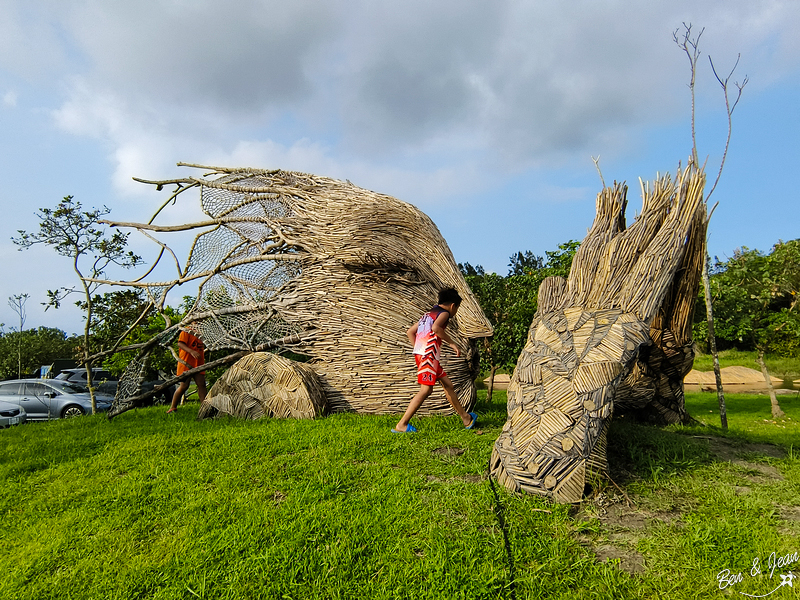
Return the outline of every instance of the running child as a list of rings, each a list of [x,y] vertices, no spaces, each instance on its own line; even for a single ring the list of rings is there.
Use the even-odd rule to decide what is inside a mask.
[[[445,330],[450,318],[456,315],[462,299],[454,288],[445,288],[439,292],[437,304],[429,311],[422,315],[419,321],[410,327],[407,332],[408,339],[413,346],[418,375],[417,380],[420,385],[420,389],[410,402],[406,411],[392,432],[397,433],[409,433],[418,431],[409,422],[426,398],[430,396],[437,381],[442,385],[449,402],[459,416],[467,429],[471,429],[476,425],[477,415],[465,411],[458,399],[452,382],[442,368],[439,361],[442,341],[448,344],[455,352],[456,356],[460,356],[460,351]]]

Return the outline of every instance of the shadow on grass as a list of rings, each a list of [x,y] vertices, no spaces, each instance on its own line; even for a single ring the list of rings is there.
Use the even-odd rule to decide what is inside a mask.
[[[607,444],[607,453],[610,473],[613,480],[619,484],[635,479],[657,483],[666,477],[684,472],[702,464],[708,464],[714,458],[704,443],[685,434],[635,422],[631,419],[622,418],[613,420],[609,430]]]
[[[689,472],[697,467],[715,462],[729,462],[736,456],[744,453],[757,460],[787,456],[787,450],[758,434],[748,435],[711,426],[682,427],[678,430],[639,423],[627,418],[613,420],[609,430],[607,452],[610,474],[615,483],[622,484],[634,480],[659,484],[671,476]]]

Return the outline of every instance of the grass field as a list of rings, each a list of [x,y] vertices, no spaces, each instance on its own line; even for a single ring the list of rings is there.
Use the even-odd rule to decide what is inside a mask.
[[[728,399],[729,432],[720,434],[713,394],[690,394],[686,401],[691,413],[709,426],[656,429],[622,420],[614,421],[609,440],[609,458],[615,483],[599,480],[581,506],[553,505],[539,498],[495,491],[485,474],[492,446],[505,420],[505,396],[499,391],[492,402],[480,401],[480,431],[465,431],[455,417],[417,419],[418,435],[395,435],[388,432],[397,418],[341,414],[314,421],[194,421],[197,405],[186,405],[172,418],[160,406],[126,413],[110,423],[101,416],[21,426],[0,432],[0,557],[0,598],[120,598],[709,598],[768,593],[791,568],[800,576],[799,562],[751,578],[752,560],[800,552],[800,400],[782,397],[787,420],[771,422],[767,397],[731,395]],[[744,579],[722,592],[716,575],[727,568]],[[770,598],[795,598],[800,580],[773,593]]]

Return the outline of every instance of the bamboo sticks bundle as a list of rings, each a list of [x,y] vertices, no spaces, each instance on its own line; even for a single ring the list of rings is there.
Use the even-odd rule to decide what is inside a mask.
[[[249,419],[258,419],[265,416],[283,418],[299,418],[312,419],[325,413],[326,405],[325,392],[314,370],[308,366],[271,353],[252,353],[239,360],[213,385],[199,410],[198,419],[227,416]]]
[[[465,300],[447,330],[463,354],[458,358],[446,347],[441,360],[465,408],[474,406],[478,358],[474,339],[491,335],[492,329],[464,280],[444,239],[430,218],[410,204],[333,179],[283,171],[202,167],[208,172],[203,176],[150,183],[160,188],[172,184],[183,186],[171,199],[188,190],[198,190],[207,221],[180,226],[181,230],[198,229],[188,260],[173,280],[158,282],[115,282],[148,289],[158,306],[163,307],[167,293],[183,283],[200,284],[196,304],[178,327],[189,328],[212,350],[223,348],[248,351],[287,338],[303,342],[279,344],[282,348],[312,357],[308,364],[318,374],[330,412],[401,413],[418,388],[414,361],[405,331],[436,302],[438,289],[454,287]],[[439,388],[420,409],[420,414],[450,413],[452,409]],[[153,224],[158,212],[149,223],[115,223],[152,234],[176,231],[175,226],[163,227]]]
[[[596,220],[576,255],[568,281],[545,280],[540,290],[540,305],[508,389],[508,420],[494,447],[490,465],[492,473],[509,489],[545,495],[561,502],[579,502],[587,479],[606,471],[606,433],[614,408],[648,407],[663,420],[682,411],[682,374],[694,357],[687,347],[691,329],[691,309],[696,295],[705,233],[704,172],[691,166],[678,172],[676,177],[663,176],[650,187],[643,185],[643,210],[631,227],[625,228],[626,187],[619,183],[598,193]]]

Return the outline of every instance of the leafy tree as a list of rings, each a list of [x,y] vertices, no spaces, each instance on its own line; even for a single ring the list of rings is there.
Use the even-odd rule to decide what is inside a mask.
[[[800,290],[800,239],[776,244],[769,255],[745,247],[735,250],[733,256],[723,263],[717,259],[711,272],[710,284],[715,314],[717,337],[723,347],[734,347],[744,350],[756,350],[761,346],[765,351],[787,357],[800,356],[800,340],[794,338],[791,333],[798,314],[798,294]],[[695,315],[695,337],[702,340],[706,325],[704,317],[705,310],[699,297]]]
[[[512,369],[526,341],[529,328],[536,312],[539,286],[547,276],[567,276],[580,242],[571,241],[560,245],[556,251],[546,252],[546,260],[533,255],[530,251],[516,253],[510,257],[512,268],[508,276],[504,277],[493,273],[484,273],[482,268],[471,275],[462,265],[462,273],[487,317],[494,327],[493,338],[484,340],[484,351],[481,356],[482,370],[490,373],[490,398],[494,374],[499,368]],[[518,269],[515,275],[515,265]]]
[[[121,346],[136,346],[149,341],[159,334],[163,333],[168,326],[166,319],[173,323],[179,322],[193,305],[195,298],[187,295],[177,309],[166,305],[162,313],[151,311],[139,326],[132,329],[122,340]],[[168,349],[158,346],[150,353],[148,361],[149,377],[154,380],[159,372],[169,373],[175,370],[176,360]],[[103,365],[112,373],[120,375],[131,361],[137,356],[137,351],[133,349],[116,352],[105,359]]]
[[[26,319],[26,313],[25,306],[29,297],[28,294],[11,295],[8,300],[9,305],[17,314],[19,318],[19,327],[18,332],[22,332],[23,330]],[[21,344],[21,336],[18,336],[18,345],[17,349],[18,363],[18,378],[22,377]]]
[[[75,336],[68,337],[64,331],[54,328],[40,327],[22,331],[0,332],[0,379],[8,379],[35,372],[40,366],[52,364],[56,359],[73,358],[80,343],[80,339]],[[19,358],[16,352],[20,349]]]
[[[461,272],[465,277],[470,276],[483,276],[485,273],[484,269],[481,265],[477,265],[473,267],[468,261],[464,263],[458,263],[458,267]]]
[[[509,270],[509,276],[532,274],[540,270],[544,267],[544,258],[535,255],[530,251],[518,252],[510,257]]]
[[[772,353],[785,357],[800,356],[800,311],[798,307],[798,294],[800,290],[800,239],[776,244],[769,255],[745,247],[735,250],[731,258],[723,263],[717,260],[710,281],[710,289],[714,305],[716,338],[725,346],[757,351],[759,364],[767,382],[771,386],[763,359],[764,353]],[[695,325],[695,334],[697,338],[704,333],[707,323],[699,318]],[[774,417],[782,414],[776,398],[771,394]]]
[[[94,298],[96,290],[104,281],[105,269],[112,265],[128,268],[141,263],[143,259],[126,249],[128,235],[117,231],[108,237],[100,220],[111,211],[106,207],[83,212],[80,202],[74,201],[72,196],[66,196],[54,209],[43,208],[36,214],[40,221],[38,231],[33,234],[19,229],[19,237],[11,240],[22,249],[29,248],[37,244],[52,246],[58,254],[72,259],[72,267],[80,281],[80,289],[64,287],[48,291],[47,307],[58,308],[65,297],[74,292],[81,291],[84,297],[86,315],[81,359],[87,370],[87,382],[91,396],[92,412],[96,413],[96,402],[92,382],[93,348],[90,334],[95,323]]]
[[[130,325],[136,322],[143,313],[146,317],[151,307],[141,290],[135,289],[131,289],[101,294],[95,294],[92,298],[92,307],[93,321],[90,333],[92,338],[93,346],[98,352],[112,348],[127,331]],[[84,313],[88,312],[88,305],[84,299],[75,303]]]

